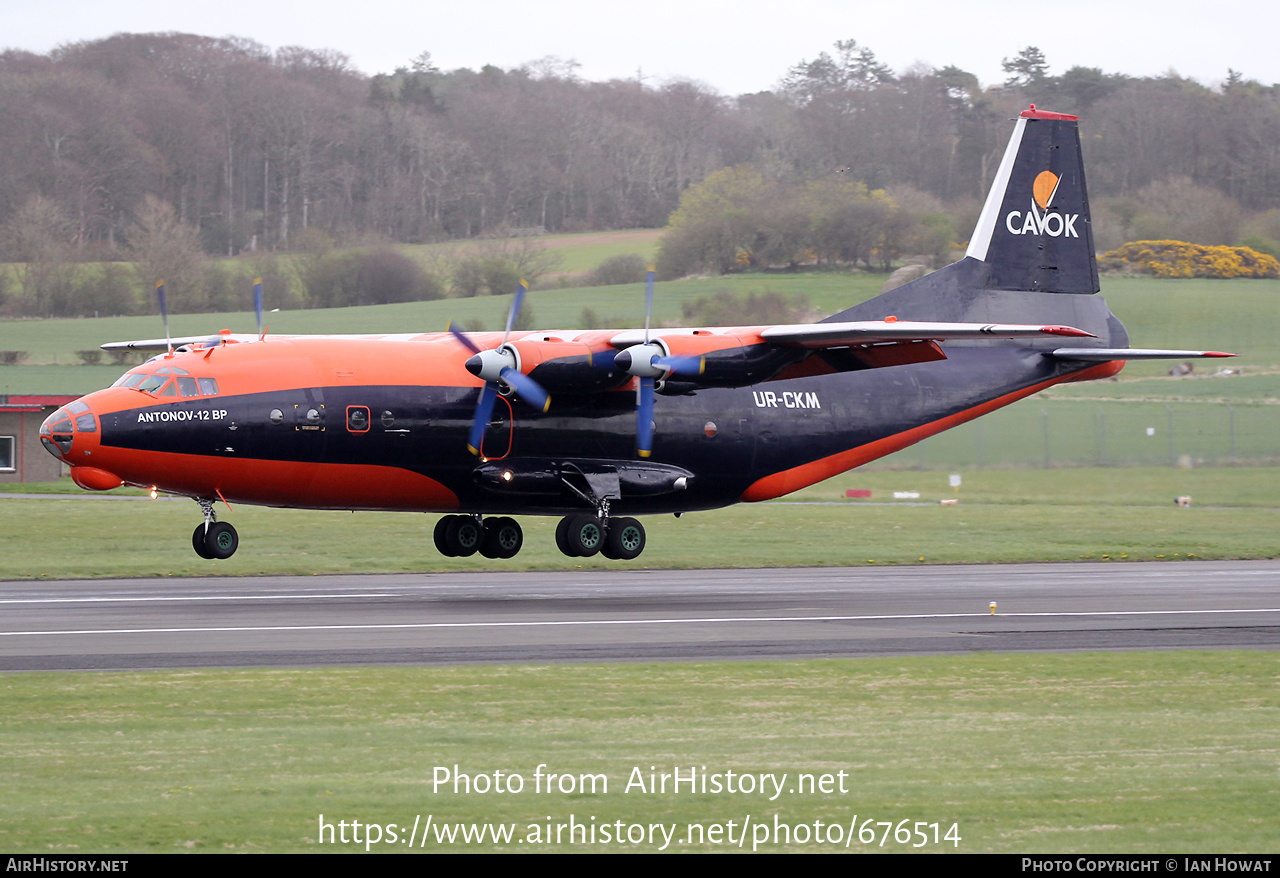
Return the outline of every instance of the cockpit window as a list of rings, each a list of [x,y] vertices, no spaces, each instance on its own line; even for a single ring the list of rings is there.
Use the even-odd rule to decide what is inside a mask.
[[[149,393],[154,393],[168,381],[168,375],[153,374],[147,375],[145,379],[141,384],[137,385],[137,389]]]
[[[148,376],[144,373],[139,373],[132,372],[122,375],[111,387],[135,387],[143,381]]]
[[[180,396],[184,398],[219,395],[217,379],[192,377],[186,369],[165,366],[151,371],[131,371],[120,377],[112,386],[137,389],[156,396]],[[144,368],[151,367],[152,363],[144,364]]]

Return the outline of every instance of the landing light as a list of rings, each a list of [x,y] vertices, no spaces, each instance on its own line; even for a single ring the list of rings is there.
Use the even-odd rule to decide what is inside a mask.
[[[503,472],[501,477],[504,482],[509,482],[513,479],[513,474],[509,469]]]
[[[155,500],[158,498],[158,490],[154,485],[150,490],[150,499]]]

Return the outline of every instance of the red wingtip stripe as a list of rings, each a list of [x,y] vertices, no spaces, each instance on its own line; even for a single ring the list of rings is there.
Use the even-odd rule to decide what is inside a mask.
[[[1223,352],[1218,352],[1205,352],[1204,355],[1206,357],[1234,357],[1239,354]]]
[[[1088,332],[1074,327],[1055,325],[1041,327],[1041,331],[1048,334],[1077,337],[1085,337],[1096,338],[1097,336]]]

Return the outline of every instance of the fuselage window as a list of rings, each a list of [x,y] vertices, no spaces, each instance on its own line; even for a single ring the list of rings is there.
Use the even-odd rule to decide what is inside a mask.
[[[350,406],[347,410],[347,422],[348,430],[352,432],[368,432],[370,424],[370,413],[368,408],[363,406]]]
[[[381,415],[381,423],[385,428],[389,428],[393,426],[395,422],[395,419],[391,411],[383,411]]]
[[[271,410],[269,415],[270,423],[277,425],[282,424],[284,417],[283,413],[279,408]]]

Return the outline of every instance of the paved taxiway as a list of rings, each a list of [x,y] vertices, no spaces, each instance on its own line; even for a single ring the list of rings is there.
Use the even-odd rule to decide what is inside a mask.
[[[781,658],[1012,651],[1202,648],[1280,648],[1280,562],[1183,562],[879,568],[493,573],[406,575],[118,580],[0,583],[0,670],[477,663],[491,662]]]

